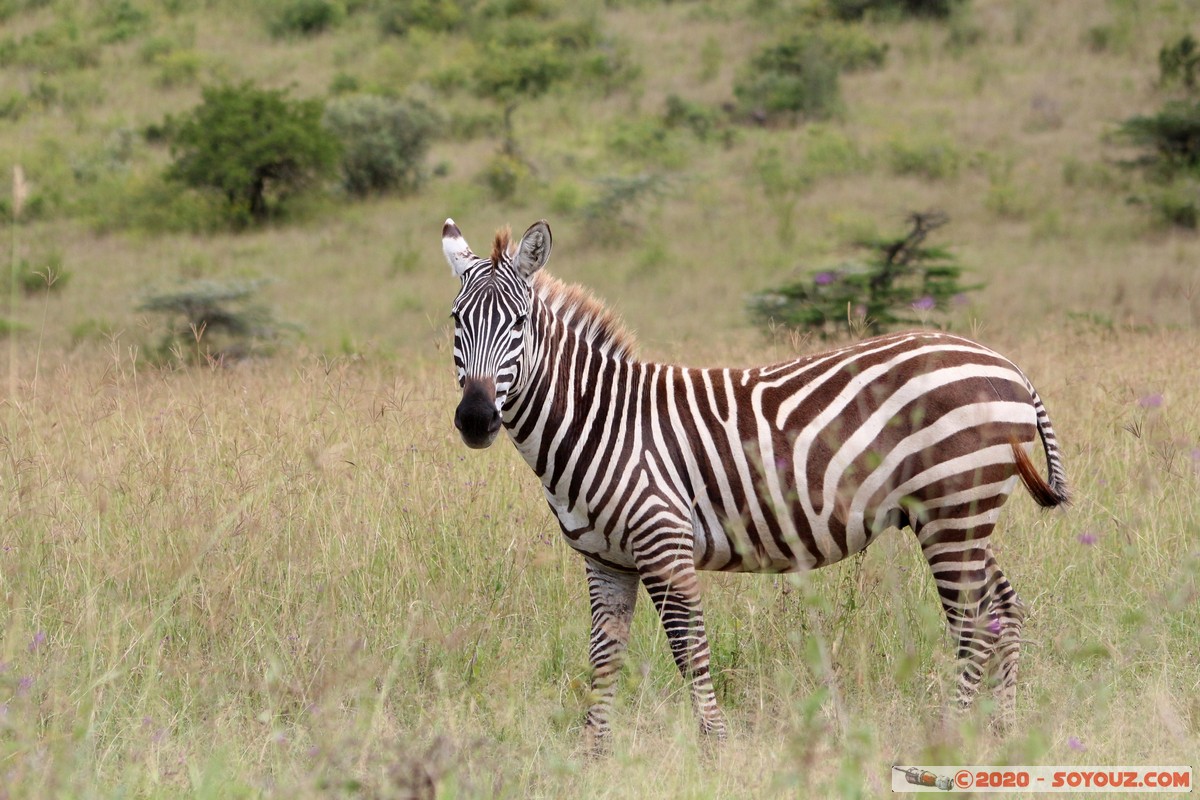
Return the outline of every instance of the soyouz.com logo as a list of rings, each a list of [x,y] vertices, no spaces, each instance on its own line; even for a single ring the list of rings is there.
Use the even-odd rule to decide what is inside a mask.
[[[892,792],[970,792],[979,793],[1062,792],[1191,793],[1193,768],[1189,766],[963,766],[917,766],[900,765],[892,767]]]

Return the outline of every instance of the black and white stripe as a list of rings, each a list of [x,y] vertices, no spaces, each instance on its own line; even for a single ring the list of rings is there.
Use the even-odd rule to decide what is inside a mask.
[[[459,407],[466,443],[483,446],[470,436],[481,385],[495,385],[489,400],[520,453],[538,475],[567,542],[586,557],[592,616],[591,656],[595,702],[587,717],[587,732],[597,744],[608,734],[608,714],[640,582],[660,613],[677,664],[690,683],[701,730],[723,737],[726,728],[713,694],[696,569],[780,573],[829,565],[860,551],[888,527],[911,527],[929,563],[963,663],[958,692],[960,705],[969,706],[989,670],[996,676],[1002,712],[1012,715],[1023,607],[992,555],[989,537],[1007,497],[1021,480],[1044,507],[1068,502],[1068,493],[1057,443],[1043,404],[1025,375],[1006,358],[968,339],[937,332],[897,333],[772,366],[743,369],[698,369],[639,361],[618,322],[590,296],[539,271],[550,252],[550,232],[544,221],[534,225],[515,248],[500,234],[489,259],[473,255],[451,220],[444,229],[444,250],[463,287],[456,301],[455,357],[465,397]],[[1043,480],[1029,458],[1040,437],[1050,477]]]

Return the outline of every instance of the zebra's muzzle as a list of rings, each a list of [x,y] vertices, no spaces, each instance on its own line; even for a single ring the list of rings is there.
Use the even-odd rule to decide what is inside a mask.
[[[501,427],[501,415],[496,406],[493,384],[489,381],[483,381],[468,379],[464,386],[462,399],[456,410],[454,421],[455,426],[459,431],[465,444],[473,449],[482,449],[492,445]]]

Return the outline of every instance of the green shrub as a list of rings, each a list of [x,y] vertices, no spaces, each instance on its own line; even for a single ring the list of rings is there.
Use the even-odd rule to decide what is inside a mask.
[[[341,142],[341,167],[344,187],[352,194],[360,196],[375,192],[416,190],[424,178],[424,161],[435,126],[433,115],[424,105],[373,95],[353,95],[333,100],[327,107],[323,123]]]
[[[661,177],[650,173],[629,177],[609,177],[596,180],[598,191],[594,198],[581,207],[580,214],[584,222],[583,228],[589,241],[602,246],[610,247],[626,243],[630,238],[630,233],[639,230],[640,226],[631,212],[637,211],[646,200],[660,196],[665,191],[665,180]]]
[[[1190,32],[1182,37],[1173,44],[1164,45],[1159,51],[1160,83],[1165,86],[1180,82],[1189,91],[1197,88],[1197,78],[1200,71],[1200,46]]]
[[[158,71],[155,77],[155,82],[160,88],[169,89],[190,86],[195,84],[204,65],[204,58],[194,50],[177,50],[166,55],[158,60]]]
[[[1149,116],[1136,116],[1125,120],[1117,130],[1116,136],[1148,151],[1129,164],[1144,169],[1151,178],[1165,181],[1184,174],[1200,174],[1200,100],[1168,102],[1157,114]]]
[[[15,284],[24,294],[29,295],[61,291],[69,283],[71,274],[63,268],[63,260],[60,252],[52,252],[32,259],[21,259],[4,271],[6,275],[3,281],[3,286],[8,287]]]
[[[84,36],[76,22],[67,17],[37,30],[19,39],[11,38],[0,41],[0,67],[18,66],[37,70],[45,75],[94,67],[100,64],[100,45]]]
[[[761,118],[782,117],[813,119],[823,119],[832,116],[840,107],[839,67],[832,56],[828,45],[821,39],[808,35],[795,35],[783,41],[759,51],[751,60],[734,87],[734,93],[742,110]]]
[[[857,25],[828,24],[821,27],[816,34],[825,44],[829,56],[841,71],[855,71],[880,68],[884,65],[889,48],[887,44],[875,41],[865,29]]]
[[[28,100],[27,96],[16,90],[7,90],[5,91],[0,91],[0,120],[18,120],[26,112],[28,105]]]
[[[315,36],[337,26],[345,17],[345,8],[341,3],[334,0],[286,0],[276,11],[269,25],[272,35],[280,38],[290,36]]]
[[[130,0],[106,0],[99,5],[97,16],[97,26],[101,31],[102,40],[107,43],[123,42],[133,38],[149,28],[151,21],[150,13]]]
[[[135,310],[160,314],[165,318],[165,330],[159,342],[148,349],[147,353],[156,363],[219,363],[248,357],[269,355],[287,331],[296,326],[278,321],[270,309],[255,300],[255,294],[268,280],[254,280],[223,282],[200,280],[189,282],[174,291],[145,297]]]
[[[964,157],[953,142],[942,134],[928,136],[904,135],[893,138],[887,143],[887,155],[888,163],[893,172],[898,175],[915,175],[931,180],[947,179],[957,176]]]
[[[401,36],[407,34],[410,29],[418,28],[436,32],[448,32],[461,28],[467,17],[464,3],[454,0],[385,0],[377,10],[377,19],[380,30],[385,34]]]
[[[1163,225],[1195,230],[1200,226],[1200,182],[1193,180],[1178,180],[1161,187],[1157,187],[1149,191],[1144,201],[1149,207],[1156,220]]]
[[[522,187],[531,177],[531,170],[526,162],[511,153],[502,151],[495,154],[489,161],[479,176],[479,180],[488,190],[493,199],[502,202],[514,200]]]
[[[28,326],[19,322],[0,317],[0,338],[8,338],[28,330]]]
[[[765,327],[780,325],[813,331],[825,338],[849,332],[881,333],[890,328],[926,323],[932,314],[964,301],[967,292],[977,289],[978,285],[965,286],[960,283],[963,269],[951,252],[943,248],[922,246],[930,232],[946,223],[949,219],[940,212],[911,214],[912,230],[900,239],[864,242],[874,254],[864,262],[851,262],[817,272],[809,278],[752,296],[749,306],[752,316]]]
[[[908,17],[942,19],[948,18],[960,7],[965,5],[968,0],[826,0],[827,5],[836,18],[846,21],[856,21],[868,16],[893,17]]]
[[[702,141],[708,140],[720,123],[720,118],[717,111],[704,105],[686,100],[675,94],[671,94],[666,98],[663,122],[669,129],[686,128]]]
[[[169,121],[163,125],[171,131],[172,164],[166,176],[198,190],[215,192],[224,197],[227,221],[235,226],[262,222],[280,210],[288,198],[336,168],[339,148],[336,138],[320,124],[324,106],[318,100],[292,101],[283,90],[261,90],[249,82],[236,86],[227,85],[203,90],[203,102],[178,122]]]
[[[339,72],[335,74],[330,83],[329,91],[333,96],[357,93],[361,90],[361,82],[358,77],[344,72]]]

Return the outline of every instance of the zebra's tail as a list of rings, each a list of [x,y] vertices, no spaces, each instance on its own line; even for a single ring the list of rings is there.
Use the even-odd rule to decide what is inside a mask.
[[[1037,428],[1046,455],[1048,470],[1048,479],[1041,476],[1030,457],[1014,438],[1010,442],[1013,450],[1017,472],[1025,486],[1038,504],[1043,507],[1052,507],[1069,504],[1071,499],[1055,435],[1045,408],[1037,392],[1027,383],[1037,416]]]

